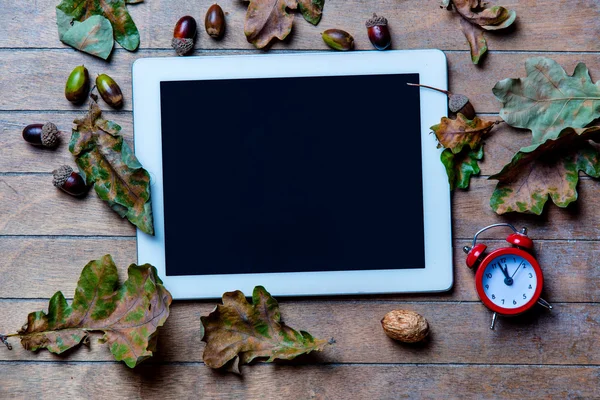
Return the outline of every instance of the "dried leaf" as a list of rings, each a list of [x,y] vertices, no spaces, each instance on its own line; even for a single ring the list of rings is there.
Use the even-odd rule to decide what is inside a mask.
[[[483,56],[487,51],[487,44],[486,40],[484,36],[484,30],[475,24],[471,23],[465,19],[461,19],[460,22],[462,31],[466,38],[470,46],[471,56],[473,64],[478,64]]]
[[[484,154],[482,145],[476,151],[472,150],[468,148],[464,148],[461,152],[455,154],[449,149],[445,149],[441,155],[441,160],[446,170],[451,191],[457,188],[463,189],[467,189],[472,175],[478,175],[480,172],[478,161],[482,159]]]
[[[490,177],[499,181],[490,201],[491,208],[498,214],[514,212],[541,214],[549,196],[558,207],[566,207],[572,202],[576,201],[578,196],[576,189],[580,170],[593,177],[600,177],[600,154],[597,148],[591,144],[590,140],[600,143],[600,127],[591,127],[586,129],[565,128],[561,131],[556,139],[550,139],[541,144],[535,144],[521,149],[505,167],[497,174]]]
[[[562,67],[552,59],[540,57],[527,59],[526,64],[527,77],[516,79],[506,79],[497,83],[493,90],[494,94],[503,104],[500,115],[510,126],[532,130],[532,144],[542,143],[549,139],[555,139],[563,129],[568,127],[579,128],[584,127],[600,116],[600,83],[594,84],[591,79],[589,72],[585,64],[581,63],[577,65],[572,76],[568,75]]]
[[[107,202],[121,217],[125,217],[144,232],[154,235],[150,191],[150,175],[141,165],[128,145],[120,134],[121,127],[115,123],[101,118],[101,111],[95,101],[91,100],[89,111],[85,118],[75,120],[69,149],[74,156],[78,166],[88,184],[93,183],[96,192],[101,199]]]
[[[75,21],[82,22],[94,15],[99,15],[108,19],[112,25],[115,40],[124,48],[130,51],[136,50],[139,46],[140,38],[138,30],[127,9],[125,0],[62,0],[60,4],[56,7],[57,13],[57,24],[59,32],[59,37],[62,38],[71,27],[71,22]]]
[[[307,21],[314,25],[318,25],[321,19],[325,0],[298,0],[298,7],[300,11],[305,19]]]
[[[72,27],[65,32],[60,39],[66,44],[76,49],[101,58],[107,60],[112,51],[114,42],[113,37],[113,31],[112,26],[108,20],[102,16],[97,15],[89,18],[82,22],[74,22]]]
[[[444,148],[449,149],[455,154],[460,153],[464,146],[468,146],[471,150],[475,150],[479,148],[483,137],[488,134],[496,123],[495,121],[485,121],[476,116],[473,120],[467,119],[463,114],[458,113],[456,119],[450,119],[446,117],[442,117],[440,124],[435,125],[430,128],[435,134],[437,139]]]
[[[298,4],[296,0],[250,0],[245,21],[245,33],[247,40],[258,48],[265,48],[273,38],[284,40],[291,31],[294,18],[294,14],[287,13],[287,8],[292,9],[296,9]]]
[[[207,343],[202,357],[207,366],[214,368],[220,368],[231,362],[235,365],[248,363],[257,358],[268,358],[265,362],[271,362],[276,359],[292,359],[299,355],[321,350],[329,341],[313,338],[309,333],[302,331],[297,331],[285,325],[282,321],[277,301],[262,286],[258,286],[253,290],[252,304],[248,303],[242,291],[226,292],[222,298],[223,304],[218,306],[207,316],[201,317],[204,334],[202,340]]]
[[[516,12],[500,6],[495,6],[488,8],[486,8],[482,5],[481,0],[452,0],[453,3],[458,13],[464,18],[470,22],[477,25],[486,30],[495,30],[504,29],[512,25],[516,18]]]
[[[68,304],[62,292],[57,292],[50,300],[47,314],[42,311],[30,313],[26,324],[18,334],[23,348],[33,351],[45,348],[54,353],[60,354],[88,340],[89,332],[98,331],[104,332],[101,342],[107,342],[116,360],[123,361],[131,368],[153,355],[156,342],[157,328],[164,324],[169,314],[169,307],[172,301],[171,295],[163,286],[154,267],[148,264],[140,266],[133,264],[129,266],[127,279],[122,286],[118,285],[117,269],[110,255],[106,255],[102,259],[92,261],[85,266],[80,276],[72,304]]]

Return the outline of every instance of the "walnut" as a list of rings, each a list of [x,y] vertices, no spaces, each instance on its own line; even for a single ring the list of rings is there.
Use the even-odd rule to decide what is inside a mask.
[[[385,315],[381,322],[383,328],[386,334],[392,339],[407,343],[415,343],[423,340],[429,333],[429,326],[427,320],[422,316],[416,312],[405,310],[393,310]]]

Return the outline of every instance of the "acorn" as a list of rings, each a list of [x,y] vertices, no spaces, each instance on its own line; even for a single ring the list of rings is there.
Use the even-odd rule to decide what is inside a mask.
[[[205,28],[208,35],[216,39],[222,38],[225,30],[225,16],[223,11],[221,7],[217,4],[213,4],[208,10],[205,17]]]
[[[194,46],[194,40],[196,36],[197,26],[196,20],[190,16],[184,16],[176,23],[172,41],[172,46],[176,51],[177,55],[182,56],[190,52]]]
[[[336,29],[330,29],[322,32],[322,37],[325,43],[331,48],[335,50],[342,51],[347,51],[351,50],[354,46],[354,40],[352,36],[348,33],[342,30]]]
[[[100,95],[107,104],[113,108],[118,109],[123,106],[123,97],[122,92],[118,84],[109,76],[105,74],[102,74],[96,77],[96,86]]]
[[[65,95],[67,100],[75,104],[81,104],[86,100],[90,87],[90,79],[88,71],[83,65],[75,67],[67,79],[65,90]]]
[[[384,50],[388,48],[391,44],[391,37],[390,32],[388,26],[388,20],[384,17],[378,16],[374,13],[372,18],[368,19],[365,24],[367,28],[368,37],[375,48],[379,50]]]
[[[24,140],[33,145],[47,147],[51,148],[56,146],[59,141],[60,133],[56,125],[48,121],[46,124],[30,124],[23,129],[22,135]]]
[[[88,188],[83,177],[69,166],[64,165],[53,171],[53,185],[56,187],[73,196],[81,196],[87,192]]]
[[[475,118],[476,114],[474,108],[470,102],[467,96],[460,94],[452,94],[451,92],[433,87],[419,84],[407,83],[407,85],[412,86],[422,87],[438,91],[447,95],[449,99],[449,103],[448,106],[451,112],[456,114],[460,113],[464,115],[467,119],[471,120]]]

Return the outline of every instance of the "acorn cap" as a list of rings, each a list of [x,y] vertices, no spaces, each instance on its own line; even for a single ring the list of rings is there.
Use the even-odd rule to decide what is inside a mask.
[[[42,145],[46,147],[55,147],[58,142],[60,134],[56,125],[50,122],[45,123],[42,128],[41,139]]]
[[[62,187],[69,178],[73,172],[73,170],[70,166],[66,165],[64,165],[53,171],[53,185],[58,188],[62,188]]]
[[[365,25],[368,28],[375,26],[385,26],[388,24],[388,20],[384,17],[380,16],[378,16],[374,13],[372,18],[366,21]]]
[[[465,95],[459,94],[453,94],[449,96],[449,108],[451,112],[455,113],[459,111],[468,103],[469,103],[469,99]]]
[[[182,56],[190,52],[192,49],[194,45],[194,40],[191,38],[173,38],[172,41],[172,46],[176,51],[177,55]]]

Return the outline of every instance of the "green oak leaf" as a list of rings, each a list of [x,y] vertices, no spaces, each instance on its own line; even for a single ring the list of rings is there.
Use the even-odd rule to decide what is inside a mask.
[[[461,19],[460,23],[462,31],[468,42],[470,46],[471,57],[473,64],[477,65],[487,51],[488,48],[483,29],[477,25],[470,22],[465,19]]]
[[[96,102],[91,100],[89,112],[84,119],[75,119],[69,149],[75,157],[76,162],[87,183],[94,184],[95,191],[100,198],[108,203],[121,217],[125,217],[142,231],[151,235],[154,234],[150,192],[150,175],[141,165],[128,145],[120,134],[121,127],[115,123],[101,118],[102,113]]]
[[[244,295],[241,291],[228,292],[223,295],[222,300],[223,304],[218,305],[208,316],[202,316],[203,340],[207,344],[204,350],[203,359],[206,365],[212,368],[219,368],[233,364],[233,369],[239,373],[237,367],[241,364],[246,364],[257,358],[268,358],[265,362],[271,362],[276,359],[291,360],[299,355],[322,350],[325,345],[332,342],[313,338],[309,333],[292,329],[282,322],[278,302],[261,286],[256,286],[253,292],[252,304],[248,303]]]
[[[102,16],[108,19],[112,25],[115,40],[124,48],[130,51],[134,51],[138,48],[140,41],[139,32],[127,9],[125,0],[62,0],[60,4],[56,7],[57,13],[57,24],[60,38],[64,37],[72,22],[82,22],[94,15]]]
[[[84,268],[79,279],[72,304],[68,304],[62,292],[57,292],[50,300],[47,314],[43,311],[33,312],[28,315],[27,323],[18,333],[22,346],[31,351],[46,349],[53,353],[60,354],[82,343],[89,342],[89,332],[105,332],[100,342],[107,343],[116,360],[125,362],[131,369],[154,354],[156,343],[157,328],[164,324],[169,315],[169,308],[173,298],[162,284],[154,267],[148,264],[140,266],[133,264],[128,267],[128,279],[119,287],[117,269],[110,254],[99,259],[88,263]]]
[[[441,160],[446,170],[451,191],[457,188],[463,189],[467,189],[469,185],[471,176],[480,174],[480,170],[478,161],[482,160],[484,154],[482,145],[475,151],[468,148],[465,148],[457,154],[453,153],[450,149],[445,149],[441,155]]]
[[[500,114],[503,120],[513,127],[528,129],[532,131],[532,144],[544,143],[547,139],[555,139],[566,127],[583,128],[600,116],[600,85],[592,82],[588,69],[585,64],[579,63],[576,67],[573,76],[569,76],[557,62],[549,58],[535,57],[527,60],[525,65],[528,77],[516,79],[506,79],[497,83],[493,89],[493,93],[503,105]]]
[[[305,20],[314,25],[318,25],[321,19],[325,0],[298,0],[298,7],[303,16]]]
[[[600,127],[591,127],[584,129],[564,128],[555,139],[549,139],[544,143],[532,145],[521,149],[505,167],[498,173],[490,177],[499,181],[491,198],[490,204],[493,210],[499,214],[510,212],[541,214],[549,196],[558,207],[564,207],[577,200],[578,195],[576,189],[579,179],[579,171],[583,171],[588,175],[594,177],[600,177],[600,152],[590,141],[600,143]]]
[[[108,20],[102,16],[97,15],[89,18],[82,22],[75,21],[72,27],[65,32],[61,37],[61,41],[70,46],[81,51],[88,53],[106,60],[112,51],[114,42],[113,37],[113,31],[112,26]]]

